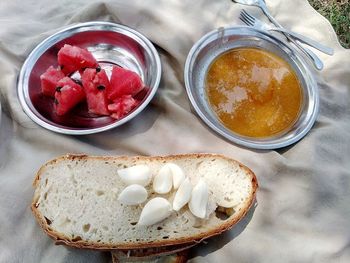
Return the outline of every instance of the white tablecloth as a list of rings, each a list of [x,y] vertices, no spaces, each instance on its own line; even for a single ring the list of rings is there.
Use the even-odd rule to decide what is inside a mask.
[[[211,1],[207,0],[185,1],[166,0],[160,1],[86,1],[3,0],[0,4],[0,91],[3,114],[0,129],[0,262],[109,262],[109,253],[70,249],[63,246],[55,246],[52,240],[40,229],[29,208],[33,192],[32,181],[38,168],[49,159],[65,153],[83,153],[103,155],[156,155],[195,152],[211,152],[220,153],[239,160],[256,172],[260,185],[256,206],[234,229],[199,246],[191,251],[191,262],[350,262],[350,105],[350,51],[341,47],[330,24],[310,6],[306,0],[282,1],[266,1],[274,17],[285,27],[313,38],[335,49],[335,55],[331,57],[317,52],[326,64],[323,72],[315,72],[320,92],[320,114],[314,127],[304,139],[293,146],[276,151],[257,151],[241,148],[222,139],[206,127],[192,111],[185,90],[183,79],[184,62],[191,47],[204,33],[221,26],[241,24],[237,16],[243,6],[227,0]],[[162,81],[156,96],[149,107],[135,119],[119,128],[99,134],[78,137],[55,134],[36,125],[24,114],[19,104],[16,91],[16,77],[27,55],[42,40],[66,25],[93,20],[101,20],[121,23],[137,29],[153,41],[159,48],[163,69]],[[243,7],[261,18],[266,20],[258,9],[251,7]]]

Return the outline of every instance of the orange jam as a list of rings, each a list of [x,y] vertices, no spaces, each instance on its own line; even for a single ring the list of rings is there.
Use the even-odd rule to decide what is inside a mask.
[[[303,98],[301,86],[295,73],[288,63],[279,57],[269,52],[254,48],[237,48],[222,54],[210,65],[206,78],[206,88],[208,100],[213,110],[224,125],[233,132],[245,136],[259,138],[272,136],[285,131],[293,125],[298,118],[302,103]]]

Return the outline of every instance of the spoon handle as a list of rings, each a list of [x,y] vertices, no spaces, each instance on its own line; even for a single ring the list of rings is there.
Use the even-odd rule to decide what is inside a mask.
[[[315,48],[324,53],[329,55],[333,55],[334,53],[333,49],[324,45],[323,45],[316,41],[300,34],[296,33],[284,28],[272,28],[268,30],[276,31],[287,34],[301,42]]]
[[[290,42],[291,42],[301,50],[313,63],[316,68],[316,69],[321,70],[323,69],[324,65],[323,63],[317,55],[313,52],[307,48],[306,48],[301,45],[287,34],[285,32],[284,34]],[[270,14],[266,5],[264,1],[261,0],[259,6],[262,10],[263,12],[276,27],[283,28],[283,26]]]

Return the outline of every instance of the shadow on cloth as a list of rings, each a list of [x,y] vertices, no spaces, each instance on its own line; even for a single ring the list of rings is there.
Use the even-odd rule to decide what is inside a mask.
[[[0,109],[0,158],[0,168],[4,166],[7,162],[8,158],[10,158],[10,156],[8,153],[8,145],[11,140],[9,139],[13,136],[13,132],[14,126],[13,128],[13,123],[9,117],[3,112],[2,113]]]
[[[253,216],[255,210],[257,206],[258,205],[256,201],[255,202],[249,211],[232,229],[212,238],[208,239],[207,244],[202,243],[195,247],[190,250],[189,259],[199,256],[199,257],[203,257],[215,251],[220,249],[235,239],[247,226],[251,220]],[[201,246],[200,249],[198,246]]]
[[[87,262],[86,259],[89,259],[88,263],[89,262],[101,262],[108,263],[112,262],[111,260],[111,256],[110,252],[105,252],[95,251],[84,249],[79,249],[71,248],[67,247],[68,252],[63,261],[63,262],[68,263],[83,263]]]

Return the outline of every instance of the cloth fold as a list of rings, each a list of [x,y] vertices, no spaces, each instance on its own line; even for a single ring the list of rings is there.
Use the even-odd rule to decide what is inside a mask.
[[[193,44],[202,36],[209,31],[222,26],[242,25],[238,18],[242,8],[267,21],[259,9],[235,4],[228,0],[211,1],[207,0],[190,1],[160,0],[143,1],[139,0],[81,1],[15,0],[0,3],[0,98],[3,111],[0,126],[0,262],[111,262],[108,253],[72,249],[56,245],[42,231],[32,215],[29,207],[33,193],[32,182],[39,167],[51,158],[67,153],[83,153],[99,155],[158,155],[197,152],[220,153],[236,159],[248,166],[256,173],[260,185],[256,204],[242,221],[231,230],[192,249],[190,262],[350,262],[350,165],[348,159],[350,155],[350,109],[349,105],[350,73],[350,51],[341,47],[329,22],[315,11],[306,0],[285,1],[279,0],[265,2],[277,20],[287,28],[319,41],[335,49],[335,54],[331,57],[315,51],[325,63],[323,72],[314,72],[319,86],[320,96],[320,113],[314,126],[307,136],[294,145],[275,151],[262,151],[246,149],[230,143],[213,132],[193,113],[184,87],[183,72],[186,57]],[[163,67],[162,78],[157,94],[145,111],[130,122],[113,130],[98,134],[74,137],[50,132],[33,123],[22,110],[17,97],[16,85],[17,77],[23,62],[32,49],[42,40],[67,25],[94,20],[116,22],[132,27],[144,34],[157,46]]]

